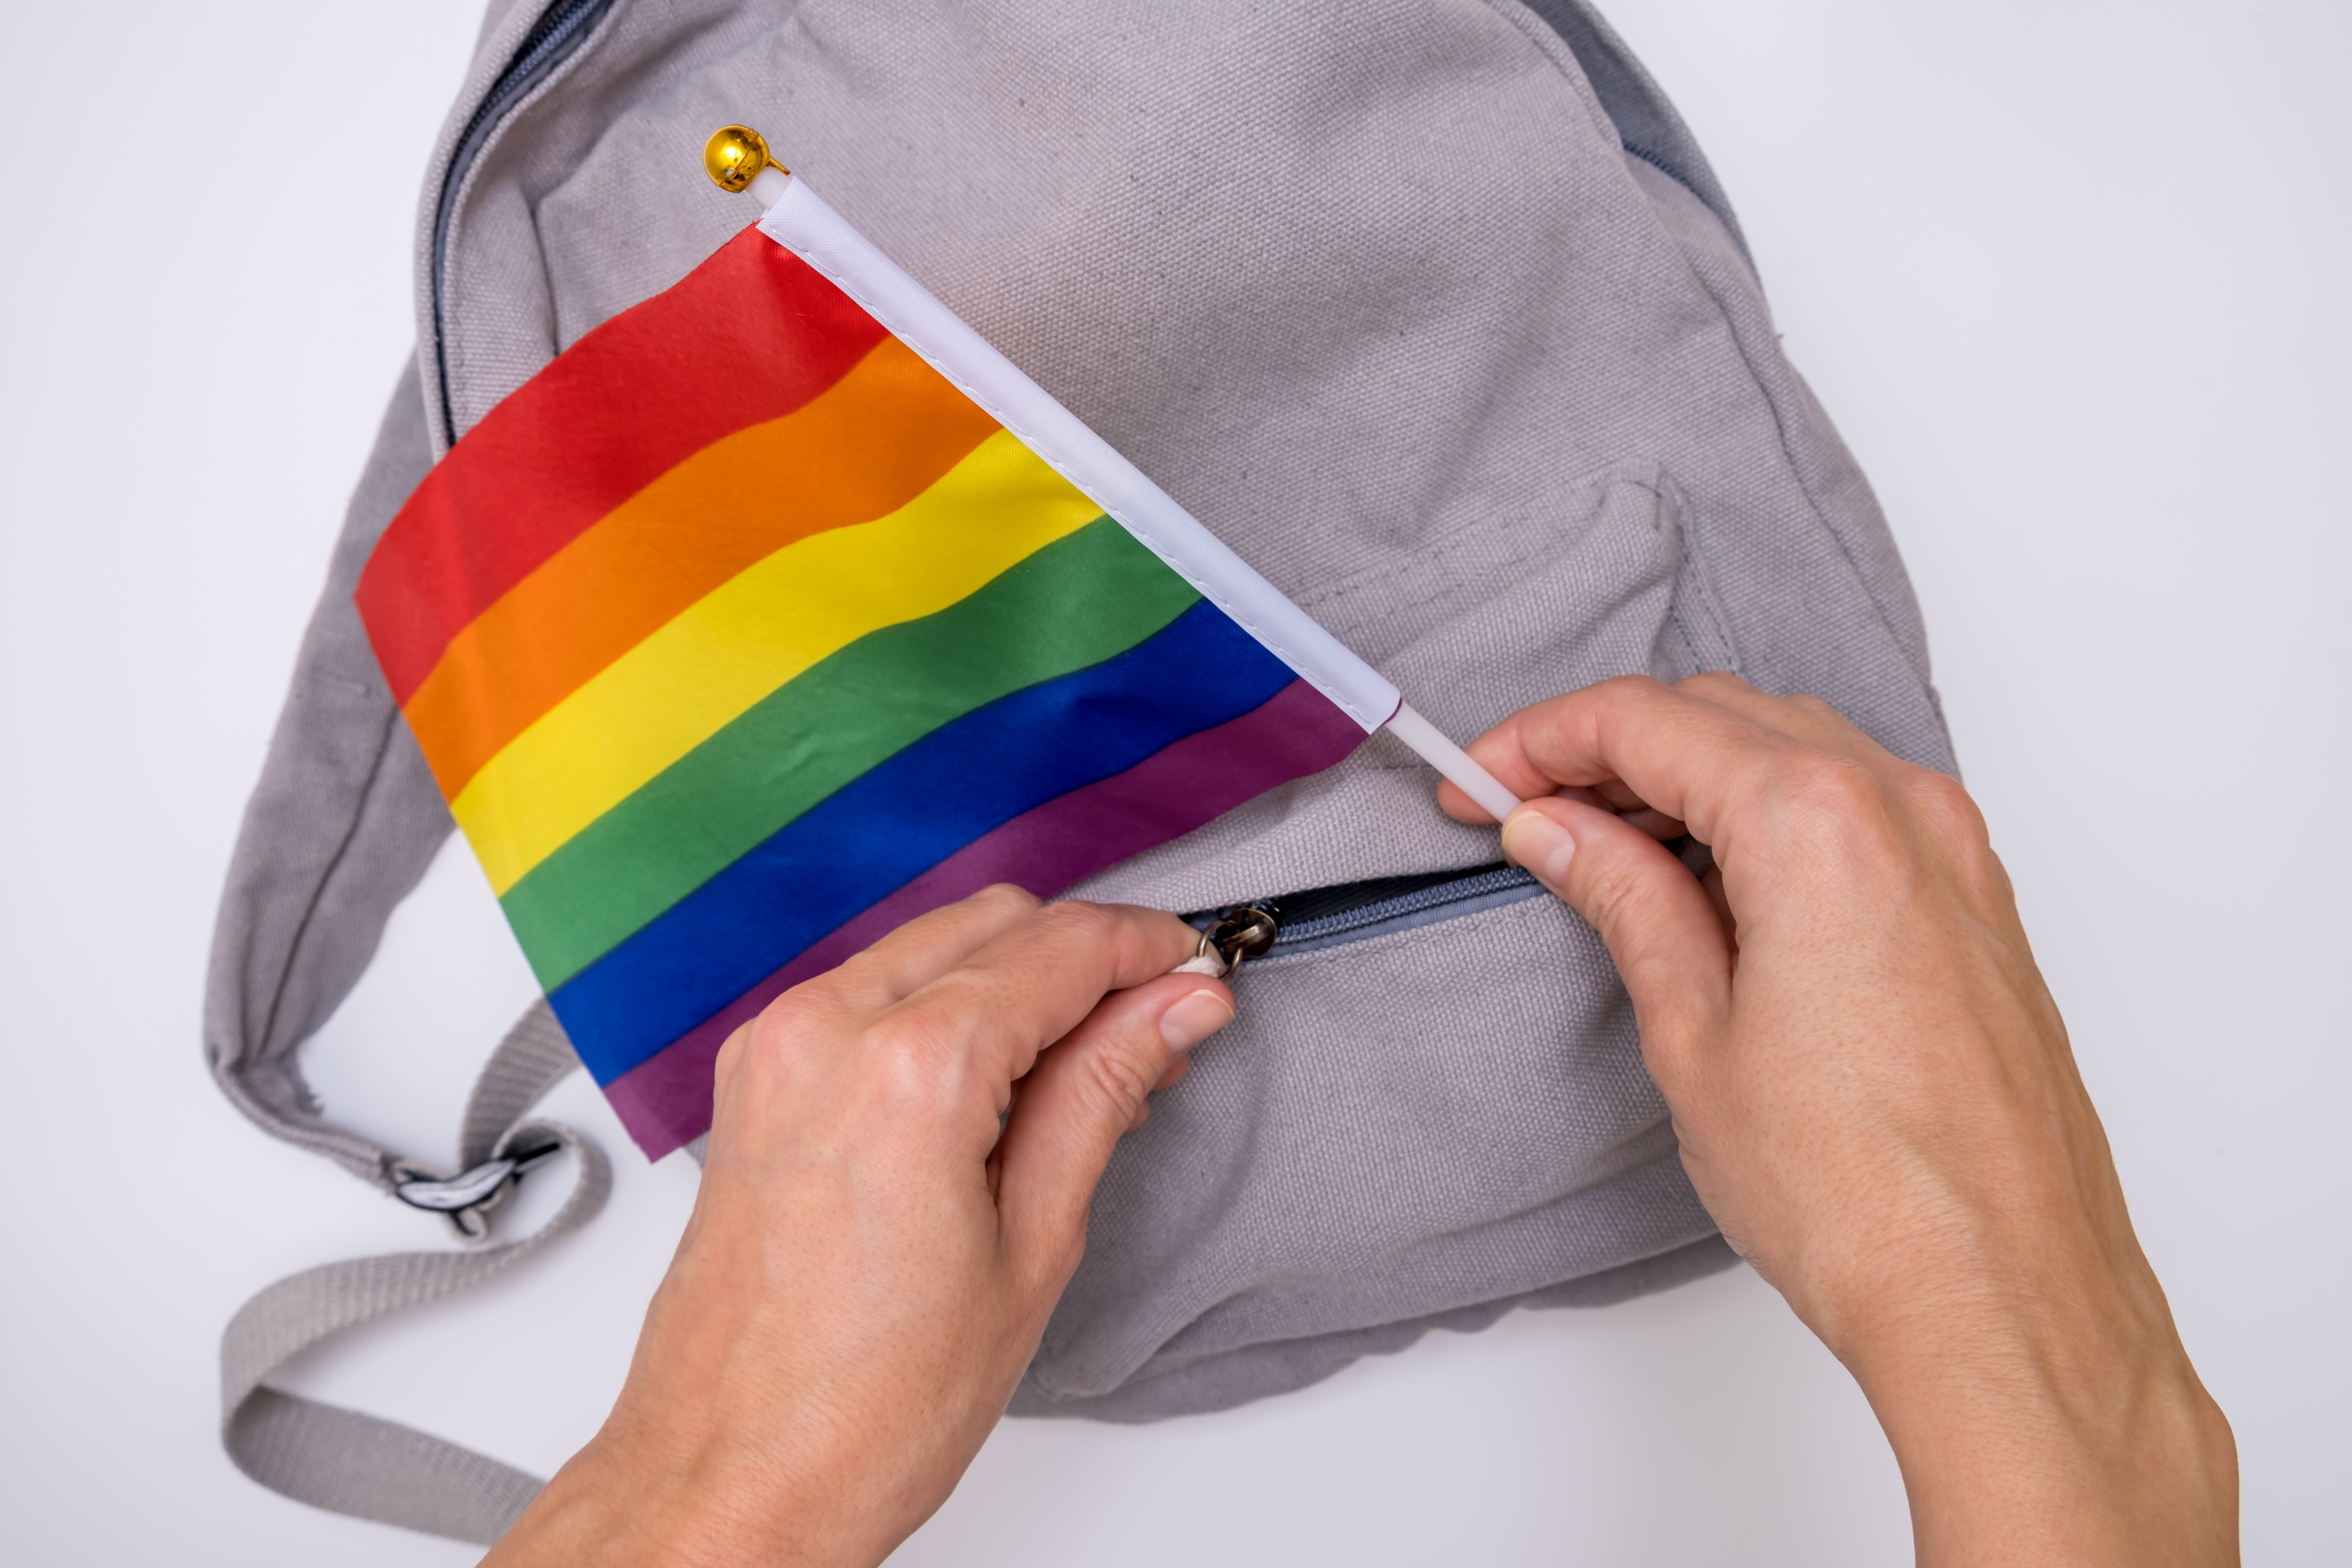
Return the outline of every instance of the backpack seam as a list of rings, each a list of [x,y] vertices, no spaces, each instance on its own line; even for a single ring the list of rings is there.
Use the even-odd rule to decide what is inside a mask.
[[[1832,522],[1790,438],[1790,416],[1782,397],[1761,370],[1735,315],[1688,245],[1665,223],[1655,197],[1633,182],[1661,235],[1670,244],[1722,324],[1748,379],[1770,413],[1778,450],[1815,524],[1828,534],[1921,689],[1932,692],[1932,681],[1922,658],[1916,658],[1898,631],[1873,576],[1864,569],[1843,531]],[[1654,153],[1628,142],[1602,105],[1581,60],[1559,29],[1519,0],[1487,0],[1488,8],[1527,37],[1569,84],[1601,133],[1626,157],[1657,172],[1694,204],[1730,243],[1769,327],[1770,309],[1740,240],[1684,177]],[[1683,548],[1703,584],[1707,577],[1705,556],[1690,526],[1697,509],[1685,498]],[[1730,621],[1718,603],[1711,605],[1737,670],[1746,668]],[[1781,355],[1782,369],[1795,374]]]
[[[513,52],[485,84],[481,97],[466,107],[466,118],[428,190],[435,201],[423,224],[425,320],[420,343],[429,340],[433,395],[427,397],[428,428],[444,454],[461,437],[455,403],[455,383],[469,366],[450,304],[458,292],[449,282],[449,261],[461,219],[484,165],[516,121],[563,84],[612,34],[614,23],[625,8],[625,0],[604,0],[599,13],[561,57],[546,67],[539,80],[488,121],[480,120],[504,78],[528,53],[531,33],[566,1],[547,0],[518,42]],[[453,166],[476,134],[480,136],[460,174]],[[543,244],[533,247],[543,274],[546,263]]]
[[[1743,368],[1771,415],[1778,451],[1817,526],[1827,534],[1872,606],[1873,612],[1922,689],[1932,689],[1928,674],[1906,644],[1871,574],[1864,568],[1844,531],[1832,521],[1807,472],[1808,463],[1793,449],[1783,396],[1761,368],[1733,310],[1683,241],[1669,229],[1665,234],[1721,321]],[[1769,306],[1758,287],[1756,300],[1769,331]],[[1783,353],[1772,355],[1783,373],[1795,374]]]
[[[1580,501],[1590,501],[1580,513],[1582,528],[1568,541],[1549,533],[1528,539],[1522,547],[1488,563],[1485,574],[1491,578],[1578,541],[1598,524],[1611,491],[1622,484],[1646,490],[1657,500],[1670,505],[1663,466],[1654,459],[1622,458],[1610,461],[1570,481]],[[1304,610],[1335,609],[1345,616],[1347,601],[1395,581],[1418,566],[1438,563],[1476,546],[1492,529],[1492,520],[1482,517],[1468,520],[1397,562],[1349,574],[1338,582],[1293,596]],[[1373,610],[1374,620],[1422,606],[1467,584],[1456,579],[1421,596]],[[1360,614],[1333,628],[1336,636],[1360,629],[1367,623]]]

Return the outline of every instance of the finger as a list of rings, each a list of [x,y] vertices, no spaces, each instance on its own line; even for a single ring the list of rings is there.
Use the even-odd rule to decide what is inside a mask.
[[[910,921],[835,969],[838,983],[867,1008],[877,1010],[914,994],[1034,915],[1043,905],[1036,897],[1011,884],[997,884]]]
[[[1808,745],[1866,763],[1892,757],[1825,700],[1808,694],[1776,698],[1726,672],[1706,672],[1676,683],[1675,690],[1705,700]]]
[[[1580,780],[1552,776],[1535,764],[1518,736],[1518,727],[1533,710],[1528,708],[1502,721],[1465,747],[1465,751],[1486,768],[1506,789],[1523,801],[1560,794],[1604,808],[1607,804],[1598,786],[1612,782],[1604,769]],[[1484,826],[1494,819],[1452,781],[1441,781],[1438,792],[1439,807],[1457,820]]]
[[[1622,781],[1611,779],[1591,788],[1569,787],[1554,792],[1560,797],[1581,800],[1606,807],[1653,837],[1664,841],[1683,836],[1688,829],[1681,821],[1652,808]]]
[[[1591,786],[1563,785],[1554,788],[1543,787],[1542,780],[1521,798],[1554,797],[1573,800],[1614,812],[1646,834],[1662,842],[1685,836],[1688,831],[1687,826],[1676,818],[1651,808],[1621,781],[1610,779]],[[1459,820],[1481,826],[1492,823],[1492,816],[1470,800],[1457,786],[1441,780],[1438,798],[1441,808]]]
[[[909,921],[832,970],[787,991],[729,1037],[719,1051],[714,1068],[714,1098],[723,1102],[730,1082],[759,1025],[773,1016],[828,1015],[853,1030],[929,984],[1034,917],[1042,906],[1034,896],[1011,884],[997,884]]]
[[[889,1010],[892,1025],[924,1041],[941,1058],[933,1065],[988,1091],[991,1117],[1003,1110],[1009,1083],[1029,1071],[1041,1048],[1074,1029],[1107,994],[1161,976],[1195,949],[1199,933],[1171,914],[1132,906],[1066,901],[1039,909]]]
[[[714,1064],[713,1097],[714,1106],[725,1104],[733,1077],[751,1037],[754,1020],[747,1020],[733,1030],[723,1043]],[[719,1120],[714,1109],[714,1128]]]
[[[1699,880],[1665,847],[1612,815],[1576,802],[1542,798],[1521,806],[1503,826],[1505,851],[1592,925],[1607,945],[1635,1006],[1645,1057],[1671,1102],[1695,1042],[1717,1027],[1729,1008],[1733,957],[1724,927]]]
[[[1224,985],[1198,976],[1167,976],[1108,997],[1043,1057],[1028,1077],[999,1146],[999,1204],[1005,1238],[1015,1264],[1037,1289],[1057,1291],[1078,1259],[1092,1195],[1119,1137],[1142,1121],[1152,1089],[1179,1077],[1192,1047],[1233,1019],[1233,1002]]]
[[[1700,879],[1700,884],[1721,924],[1736,963],[1738,945],[1737,921],[1731,910],[1719,868],[1710,865]]]
[[[1663,843],[1684,837],[1688,831],[1687,825],[1661,812],[1644,807],[1624,810],[1618,813],[1621,819],[1653,839]]]
[[[1610,780],[1621,781],[1646,807],[1687,826],[1689,833],[1726,855],[1733,825],[1743,810],[1766,810],[1797,743],[1761,723],[1644,677],[1625,676],[1521,710],[1469,749],[1527,798],[1549,795],[1539,782],[1591,787]]]

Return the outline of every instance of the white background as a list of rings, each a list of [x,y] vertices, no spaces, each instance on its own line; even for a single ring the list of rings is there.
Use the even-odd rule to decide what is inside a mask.
[[[1790,346],[1874,478],[1918,584],[1958,752],[2009,865],[2188,1343],[2240,1436],[2250,1557],[2275,1563],[2343,1560],[2347,1392],[2343,1138],[2352,1018],[2346,998],[2347,505],[2352,9],[2328,0],[1616,0],[1611,14],[1685,110],[1736,198]],[[337,521],[411,335],[408,261],[414,191],[471,44],[474,0],[71,6],[8,0],[0,11],[0,1031],[8,1104],[0,1162],[0,1556],[39,1563],[459,1563],[467,1549],[294,1506],[236,1476],[216,1447],[215,1336],[247,1294],[294,1268],[355,1253],[439,1244],[431,1222],[260,1136],[221,1101],[201,1068],[196,1021],[213,902]],[[1141,1429],[1011,1424],[902,1560],[920,1563],[1882,1563],[1908,1550],[1898,1479],[1861,1399],[1769,1290],[1744,1271],[1605,1312],[1522,1315],[1241,1412]],[[616,1154],[618,1194],[604,1219],[516,1279],[353,1336],[302,1366],[296,1384],[548,1470],[593,1429],[694,1185],[683,1160],[648,1169],[577,1079],[554,1104]],[[472,1065],[530,988],[478,871],[446,855],[310,1059],[331,1109],[399,1146],[446,1150]]]

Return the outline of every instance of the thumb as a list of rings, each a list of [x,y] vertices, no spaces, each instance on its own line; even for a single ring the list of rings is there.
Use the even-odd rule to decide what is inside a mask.
[[[997,1146],[999,1211],[1013,1262],[1036,1283],[1057,1292],[1079,1261],[1093,1194],[1118,1139],[1148,1115],[1148,1094],[1179,1069],[1191,1047],[1232,1020],[1234,1006],[1224,985],[1198,975],[1168,975],[1106,997],[1078,1026],[1042,1054],[1023,1083]]]
[[[1552,795],[1528,802],[1510,816],[1501,829],[1505,853],[1591,924],[1605,943],[1633,1001],[1645,1059],[1671,1101],[1698,1040],[1714,1031],[1728,1010],[1734,955],[1728,936],[1700,881],[1664,845],[1608,810]]]

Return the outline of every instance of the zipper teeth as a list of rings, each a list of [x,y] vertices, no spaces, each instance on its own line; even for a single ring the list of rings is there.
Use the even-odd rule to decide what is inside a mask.
[[[495,114],[497,101],[516,79],[532,76],[554,52],[571,41],[570,36],[586,13],[601,8],[597,0],[559,0],[541,18],[522,41],[516,56],[485,100],[484,110]]]
[[[431,249],[431,300],[438,401],[446,437],[453,444],[457,437],[449,390],[443,310],[443,271],[447,237],[457,190],[497,123],[550,70],[566,58],[611,5],[613,0],[556,0],[539,17],[477,107],[457,141],[437,195]]]
[[[1535,886],[1535,879],[1522,868],[1507,867],[1476,874],[1313,919],[1280,923],[1271,952],[1293,944],[1326,941],[1402,919],[1509,890]]]

